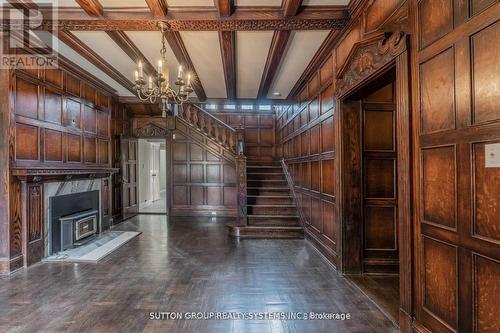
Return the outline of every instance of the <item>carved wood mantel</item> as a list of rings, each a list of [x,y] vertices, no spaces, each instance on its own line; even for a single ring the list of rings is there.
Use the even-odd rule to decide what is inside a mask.
[[[67,181],[72,179],[85,178],[103,178],[108,177],[115,173],[119,172],[119,169],[115,168],[94,168],[90,167],[86,168],[55,168],[41,167],[39,168],[35,167],[15,167],[11,169],[12,175],[16,177],[21,181],[32,182],[36,183],[51,180],[62,180]]]

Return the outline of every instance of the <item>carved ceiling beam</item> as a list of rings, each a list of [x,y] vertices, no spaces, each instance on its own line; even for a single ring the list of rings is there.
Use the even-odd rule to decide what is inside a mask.
[[[104,31],[118,30],[125,31],[158,31],[158,21],[166,21],[171,31],[219,31],[286,30],[334,30],[342,29],[346,24],[349,18],[348,10],[336,8],[317,10],[312,10],[306,7],[295,16],[284,18],[282,9],[257,10],[253,9],[236,9],[232,15],[221,20],[218,11],[214,9],[208,10],[178,11],[171,8],[163,20],[153,17],[150,11],[139,10],[130,12],[107,10],[105,17],[90,17],[82,11],[72,11],[61,9],[58,13],[58,20],[55,24],[55,29],[73,31],[83,30]],[[47,30],[53,28],[51,21],[45,21],[41,28]],[[6,23],[1,24],[6,28]]]
[[[95,17],[101,17],[103,14],[103,8],[101,4],[98,0],[76,0],[76,1],[81,8],[89,15]]]
[[[200,101],[205,101],[207,97],[202,85],[199,77],[197,74],[193,64],[183,42],[179,32],[173,31],[169,31],[165,33],[165,37],[178,61],[184,68],[186,72],[191,72],[193,78],[191,81],[194,90],[197,96]]]
[[[283,11],[283,16],[285,17],[289,17],[297,15],[302,4],[302,0],[283,0],[283,7],[282,5]]]
[[[282,59],[285,52],[286,48],[291,32],[284,30],[282,31],[275,31],[271,44],[266,63],[260,85],[258,94],[258,98],[267,98],[268,93],[273,80],[277,72]]]
[[[134,84],[120,72],[102,58],[85,44],[74,35],[72,33],[63,31],[59,31],[57,35],[59,39],[82,56],[117,82],[131,92],[135,94]]]
[[[162,18],[166,16],[168,12],[168,6],[166,0],[145,0],[151,12],[154,17]]]
[[[121,49],[137,64],[140,60],[143,63],[145,72],[149,76],[157,77],[157,72],[155,68],[126,34],[125,32],[121,31],[108,31],[106,32]]]
[[[232,0],[213,0],[215,1],[215,5],[218,11],[220,17],[228,17],[232,15],[234,11],[234,1]]]
[[[222,58],[224,71],[226,87],[227,94],[227,98],[232,100],[236,98],[236,33],[233,31],[220,31],[219,34],[220,45],[222,54]]]

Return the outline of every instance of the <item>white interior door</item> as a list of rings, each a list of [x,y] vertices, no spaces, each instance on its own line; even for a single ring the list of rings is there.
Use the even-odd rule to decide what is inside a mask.
[[[160,149],[159,145],[153,145],[152,154],[151,172],[152,186],[151,185],[152,193],[152,201],[156,201],[160,199],[160,174],[159,176],[160,168]]]

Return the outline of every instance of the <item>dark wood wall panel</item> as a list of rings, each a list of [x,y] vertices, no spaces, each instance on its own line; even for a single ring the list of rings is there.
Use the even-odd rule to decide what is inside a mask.
[[[395,85],[392,81],[364,97],[361,106],[362,118],[361,123],[363,159],[363,230],[363,272],[385,273],[389,272],[393,273],[399,270],[398,230],[396,217],[398,189],[397,178],[397,140],[396,131]]]
[[[90,167],[98,170],[97,174],[107,175],[112,164],[111,153],[112,132],[110,123],[114,115],[111,102],[113,93],[111,89],[79,69],[69,66],[63,61],[58,69],[39,69],[3,71],[10,76],[5,78],[4,85],[8,87],[4,92],[8,95],[9,103],[5,111],[11,132],[9,139],[10,163],[12,174],[9,181],[9,219],[9,232],[1,237],[8,237],[7,242],[9,249],[10,261],[7,268],[1,266],[0,271],[10,271],[40,261],[44,254],[44,236],[43,177],[22,175],[25,169],[36,170],[59,170],[50,178],[64,179],[64,172],[73,173],[76,168],[79,173]],[[109,227],[112,196],[110,188],[109,178],[103,178],[102,188],[103,228]]]
[[[420,8],[419,13],[419,21],[421,29],[420,40],[420,44],[423,48],[448,33],[453,29],[453,0],[422,0],[419,4]]]
[[[485,146],[500,142],[500,59],[498,55],[500,42],[500,5],[499,1],[479,0],[460,1],[443,0],[411,1],[410,12],[413,33],[417,36],[412,45],[412,75],[415,83],[413,91],[413,129],[415,133],[415,160],[420,162],[414,164],[415,194],[416,261],[415,268],[416,325],[434,332],[492,332],[500,330],[500,321],[495,313],[496,305],[491,295],[498,295],[500,283],[500,234],[499,230],[500,194],[500,167],[486,167],[485,158]]]
[[[245,148],[245,153],[248,159],[265,160],[271,160],[276,157],[275,144],[275,116],[273,112],[265,111],[243,112],[244,111],[232,112],[213,110],[212,114],[219,119],[234,128],[241,128],[244,130]]]
[[[236,212],[236,199],[237,183],[234,159],[227,158],[223,149],[179,120],[177,120],[177,126],[166,152],[170,154],[171,166],[171,213],[175,216],[211,215],[214,210],[219,215],[235,216]]]
[[[500,282],[498,277],[500,276],[500,262],[484,256],[474,255],[473,259],[474,265],[474,277],[478,287],[475,290],[474,315],[474,321],[476,324],[476,332],[496,332],[500,331],[500,316],[492,309],[496,309],[498,305],[498,297],[494,296],[500,294]]]
[[[296,103],[289,105],[277,106],[276,133],[281,153],[287,165],[294,184],[299,208],[305,222],[307,235],[322,248],[334,263],[338,263],[339,215],[337,200],[338,176],[336,172],[336,152],[337,118],[332,80],[333,72],[333,58],[329,58],[323,65],[306,87],[306,93],[301,94],[303,99]]]
[[[475,216],[474,233],[475,235],[489,239],[494,242],[500,243],[500,212],[497,203],[500,196],[500,173],[494,169],[490,168],[485,168],[485,154],[484,143],[478,143],[473,145],[474,157],[474,166],[473,166],[475,185],[474,194],[475,192],[474,203],[475,203],[473,216]]]
[[[47,164],[63,166],[67,163],[71,163],[73,167],[87,165],[110,167],[110,142],[111,96],[92,84],[81,79],[63,69],[41,70],[32,71],[15,71],[13,84],[15,124],[16,128],[15,151],[15,165],[20,166],[42,166]],[[80,96],[80,87],[83,83],[84,87]],[[96,99],[99,94],[99,104],[96,104]]]
[[[422,200],[422,210],[423,222],[431,223],[452,228],[456,228],[456,171],[455,146],[446,146],[444,147],[430,148],[422,150],[422,189],[423,193]]]
[[[500,118],[500,99],[498,96],[498,88],[493,83],[500,75],[500,65],[494,60],[500,53],[500,45],[492,41],[498,40],[498,35],[500,35],[500,23],[498,22],[471,36],[472,48],[471,47],[473,69],[472,67],[474,82],[472,92],[474,106],[473,121],[475,124],[479,124],[491,121],[498,121]]]
[[[421,88],[422,132],[427,133],[442,130],[455,129],[455,109],[454,70],[454,54],[453,49],[449,49],[431,59],[421,65]],[[440,99],[435,99],[431,97],[435,94],[439,94]]]
[[[131,121],[128,109],[122,104],[112,101],[112,115],[110,127],[111,139],[112,139],[111,152],[111,156],[112,160],[110,161],[115,168],[120,168],[120,172],[112,175],[112,214],[115,220],[120,221],[122,210],[122,179],[123,177],[121,167],[121,149],[120,136],[127,136],[131,134]]]
[[[425,308],[426,314],[429,313],[443,320],[451,328],[456,329],[457,325],[457,275],[458,271],[457,252],[456,246],[429,238],[424,236],[423,241],[423,269],[424,273],[423,276],[424,282],[423,305]]]

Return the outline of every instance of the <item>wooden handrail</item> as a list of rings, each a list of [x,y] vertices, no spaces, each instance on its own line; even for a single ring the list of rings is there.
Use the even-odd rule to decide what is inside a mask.
[[[305,227],[306,223],[305,215],[304,214],[301,207],[300,208],[299,203],[297,199],[297,195],[296,195],[294,182],[284,158],[283,157],[280,161],[284,172],[287,183],[291,191],[291,192],[293,199],[297,206],[297,210],[299,214],[299,219],[302,226],[303,227]]]
[[[212,119],[216,122],[233,132],[236,132],[236,129],[225,123],[202,108],[199,106],[195,104],[190,104],[195,107],[202,112]]]
[[[187,104],[182,109],[182,110],[178,116],[200,131],[204,133],[209,137],[231,151],[234,155],[244,155],[244,140],[243,129],[239,128],[236,129],[232,127],[195,104]]]

